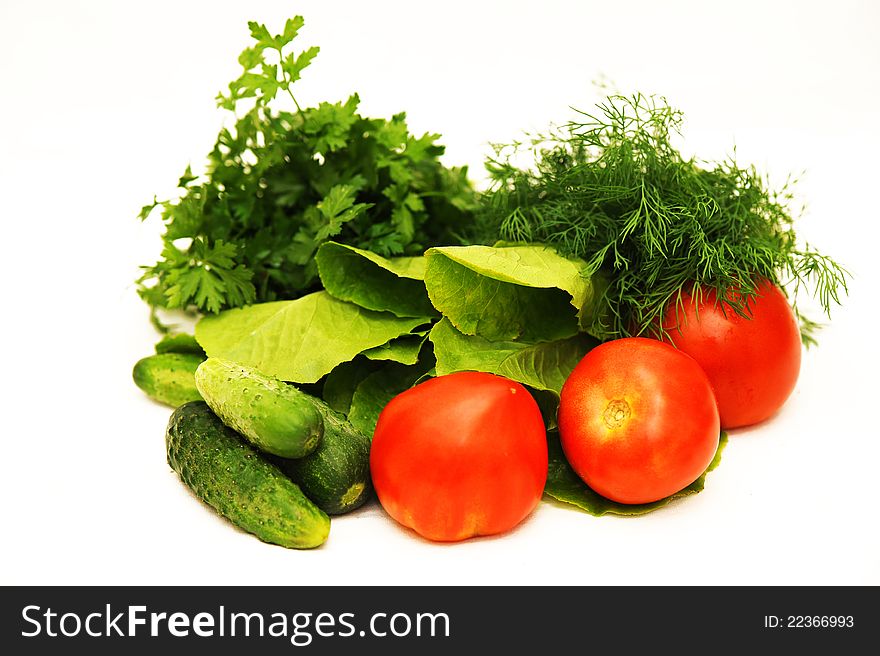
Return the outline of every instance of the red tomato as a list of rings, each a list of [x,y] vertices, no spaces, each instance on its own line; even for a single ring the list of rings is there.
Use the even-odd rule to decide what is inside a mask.
[[[521,384],[487,373],[461,372],[430,379],[396,396],[382,411],[375,430],[370,459],[373,483],[381,504],[392,518],[429,539],[439,541],[456,541],[479,535],[491,535],[512,529],[533,510],[541,498],[548,470],[548,456],[545,427],[536,402]]]
[[[714,390],[723,428],[736,428],[760,422],[775,414],[792,393],[799,375],[802,349],[797,320],[785,297],[779,288],[765,280],[758,287],[758,298],[747,306],[752,318],[745,318],[716,302],[715,292],[705,293],[699,303],[690,295],[683,296],[683,308],[671,307],[667,312],[664,324],[674,345],[695,359],[704,369]]]
[[[709,465],[717,449],[720,433],[718,412],[710,384],[704,372],[692,358],[666,344],[646,338],[626,338],[605,343],[593,349],[580,361],[564,384],[561,394],[558,418],[561,444],[569,462],[577,474],[596,492],[612,500],[629,504],[646,503],[658,500],[677,492],[697,479]]]

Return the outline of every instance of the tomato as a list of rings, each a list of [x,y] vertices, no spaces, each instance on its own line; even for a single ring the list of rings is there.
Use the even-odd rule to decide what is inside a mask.
[[[542,495],[548,471],[548,456],[545,427],[536,402],[521,384],[487,373],[461,372],[430,379],[400,394],[390,401],[380,414],[371,448],[370,465],[375,490],[382,506],[393,519],[434,541],[458,541],[474,536],[502,533],[515,527],[536,507]]]
[[[714,292],[705,293],[699,302],[690,294],[683,296],[683,308],[670,307],[663,322],[675,346],[692,357],[703,367],[713,387],[718,404],[722,428],[734,428],[755,424],[774,415],[793,392],[800,370],[802,345],[796,317],[780,289],[764,279],[758,286],[758,297],[746,307],[751,318],[743,317],[716,301]]]
[[[705,373],[693,359],[667,344],[646,338],[626,338],[605,343],[593,349],[580,361],[564,384],[561,394],[558,418],[561,443],[567,459],[577,474],[596,492],[612,500],[628,504],[647,503],[661,499],[686,487],[701,475],[714,457],[720,437],[719,416],[711,387]]]

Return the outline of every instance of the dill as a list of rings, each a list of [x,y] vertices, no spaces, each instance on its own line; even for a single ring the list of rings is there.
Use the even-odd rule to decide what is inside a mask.
[[[671,303],[680,302],[683,290],[699,295],[710,289],[733,311],[744,315],[762,277],[784,288],[790,287],[805,344],[815,343],[814,333],[819,324],[802,316],[796,308],[797,292],[804,288],[813,294],[827,315],[846,290],[847,271],[830,258],[797,241],[793,225],[793,179],[776,190],[753,166],[741,168],[732,157],[718,163],[702,163],[682,155],[671,142],[680,132],[683,114],[661,97],[611,95],[592,113],[577,112],[577,120],[521,143],[497,146],[487,165],[492,182],[484,197],[482,223],[487,237],[518,242],[544,242],[587,261],[587,275],[600,274],[609,280],[603,296],[610,311],[590,329],[598,338],[611,339],[636,335],[663,336],[662,316]],[[527,169],[515,164],[525,154],[530,154],[535,164]]]

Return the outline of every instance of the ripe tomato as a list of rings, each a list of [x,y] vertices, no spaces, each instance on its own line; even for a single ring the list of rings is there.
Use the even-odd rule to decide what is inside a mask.
[[[632,504],[652,502],[673,494],[696,480],[709,465],[717,449],[720,433],[718,411],[707,376],[692,358],[666,344],[645,338],[626,338],[605,343],[593,349],[580,361],[564,384],[561,394],[558,418],[561,444],[569,462],[577,474],[596,492],[618,502]]]
[[[541,498],[548,470],[548,456],[545,427],[536,402],[521,384],[487,373],[461,372],[430,379],[396,396],[382,411],[375,430],[370,459],[372,478],[380,502],[391,517],[429,539],[439,541],[458,541],[474,536],[500,533],[517,526],[535,507]]]
[[[802,349],[797,320],[785,297],[779,288],[765,280],[758,285],[758,298],[749,303],[747,309],[751,318],[744,318],[717,301],[714,292],[704,293],[699,302],[690,294],[683,296],[683,308],[670,307],[666,314],[664,324],[674,345],[695,359],[704,369],[714,390],[723,428],[736,428],[760,422],[775,414],[792,393],[799,375]]]

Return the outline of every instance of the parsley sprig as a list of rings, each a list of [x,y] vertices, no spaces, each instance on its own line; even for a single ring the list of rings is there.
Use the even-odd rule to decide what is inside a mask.
[[[242,72],[217,99],[218,106],[235,114],[235,127],[222,129],[209,156],[205,176],[194,176],[189,167],[179,181],[180,199],[147,204],[139,215],[143,219],[160,206],[165,229],[161,260],[145,269],[138,282],[141,295],[154,308],[195,308],[206,313],[257,302],[297,297],[319,286],[314,255],[321,242],[331,239],[386,255],[420,254],[432,245],[461,243],[470,229],[476,198],[465,168],[447,168],[438,161],[444,151],[436,134],[410,135],[403,112],[388,120],[363,117],[358,112],[359,96],[353,95],[343,102],[323,102],[314,107],[301,107],[292,90],[320,50],[315,46],[296,52],[290,47],[305,22],[298,16],[287,21],[281,34],[273,34],[261,23],[249,23],[253,44],[239,55]],[[279,94],[290,96],[296,111],[277,109]]]
[[[636,94],[631,96],[609,96],[595,114],[579,113],[579,119],[547,134],[534,135],[528,142],[498,146],[487,164],[493,183],[485,198],[484,222],[490,235],[509,241],[543,241],[588,261],[590,273],[602,271],[609,282],[604,294],[611,313],[592,331],[604,339],[647,334],[662,336],[661,318],[669,304],[681,302],[682,291],[713,289],[731,311],[747,314],[747,302],[755,295],[758,278],[766,278],[777,284],[812,291],[827,314],[846,289],[847,271],[833,260],[797,240],[794,230],[793,181],[775,190],[754,167],[740,167],[733,158],[719,163],[702,163],[682,155],[671,142],[682,124],[682,114],[661,98]],[[814,343],[815,322],[801,316],[802,337],[807,344]],[[522,168],[515,163],[526,151],[534,157],[534,167]]]

